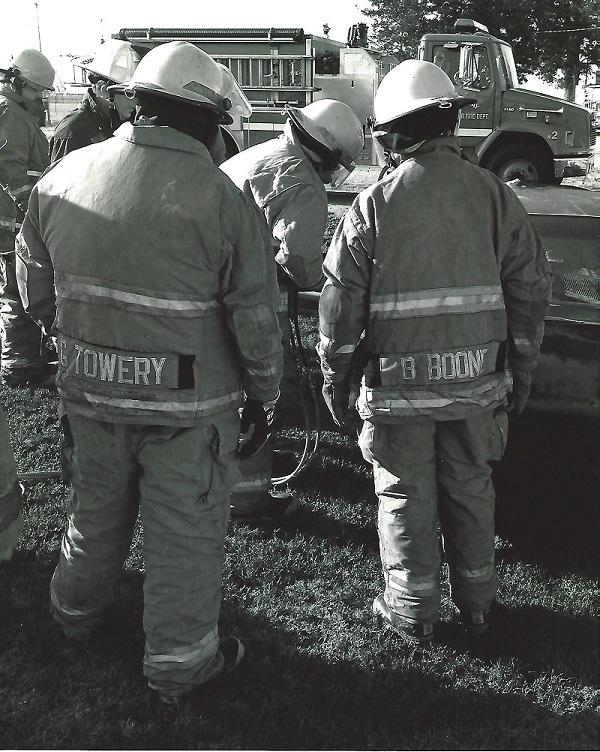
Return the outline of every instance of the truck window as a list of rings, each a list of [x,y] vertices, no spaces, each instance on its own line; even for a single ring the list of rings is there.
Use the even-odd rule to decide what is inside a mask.
[[[454,77],[454,83],[466,89],[481,91],[489,89],[492,82],[488,53],[487,48],[481,45],[467,44],[463,44],[460,50],[460,65],[458,73]]]
[[[433,47],[433,63],[439,67],[453,80],[458,71],[459,63],[459,50],[457,45],[454,49],[441,45],[437,45]]]
[[[513,88],[518,86],[518,76],[513,55],[512,48],[504,44],[499,45],[501,54],[504,72],[507,84],[507,88]]]

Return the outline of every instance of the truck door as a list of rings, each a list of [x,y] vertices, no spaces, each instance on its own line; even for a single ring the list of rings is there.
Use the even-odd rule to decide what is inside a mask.
[[[463,148],[474,147],[492,132],[494,127],[495,77],[486,46],[470,42],[450,42],[433,46],[433,62],[444,70],[454,83],[457,93],[463,95],[477,98],[477,104],[462,109],[459,134]]]

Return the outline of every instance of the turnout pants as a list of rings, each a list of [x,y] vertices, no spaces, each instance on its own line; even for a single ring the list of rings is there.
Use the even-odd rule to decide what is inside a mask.
[[[41,355],[41,347],[42,337],[41,330],[32,318],[24,311],[17,285],[14,254],[3,254],[2,259],[3,270],[5,281],[1,295],[2,299],[1,313],[3,334],[1,371],[3,375],[20,377],[25,380],[36,376],[45,368],[48,360]]]
[[[143,526],[145,571],[143,624],[146,636],[144,671],[150,687],[175,696],[189,691],[221,671],[223,658],[218,650],[217,622],[220,610],[224,539],[229,516],[228,493],[238,476],[235,450],[239,433],[239,418],[236,410],[207,418],[205,422],[192,428],[114,424],[92,419],[67,411],[72,444],[67,440],[65,450],[72,477],[68,525],[62,544],[60,558],[50,586],[51,612],[69,636],[85,635],[102,620],[104,610],[111,601],[113,584],[128,553],[139,507]]]
[[[17,470],[14,456],[11,446],[8,426],[4,414],[0,408],[0,561],[9,559],[17,542],[22,527],[21,504],[21,491],[17,479]]]
[[[402,617],[420,623],[430,623],[438,620],[440,604],[440,568],[442,547],[448,564],[452,599],[459,609],[470,611],[487,610],[495,598],[497,583],[494,561],[494,512],[495,498],[489,462],[501,459],[505,447],[508,423],[505,410],[498,409],[494,412],[483,412],[463,420],[443,421],[416,419],[390,424],[364,422],[359,442],[363,455],[373,466],[375,490],[379,499],[378,526],[381,558],[385,583],[385,599],[389,606]]]

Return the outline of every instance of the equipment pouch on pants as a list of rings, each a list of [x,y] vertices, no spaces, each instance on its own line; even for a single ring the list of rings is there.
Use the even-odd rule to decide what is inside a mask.
[[[493,426],[494,434],[491,438],[490,461],[497,461],[501,460],[506,450],[508,437],[508,416],[505,407],[502,406],[495,409],[493,416]]]
[[[210,486],[210,495],[227,495],[231,489],[241,478],[236,450],[240,427],[239,414],[235,414],[220,416],[209,424],[206,429],[206,436],[214,461]]]

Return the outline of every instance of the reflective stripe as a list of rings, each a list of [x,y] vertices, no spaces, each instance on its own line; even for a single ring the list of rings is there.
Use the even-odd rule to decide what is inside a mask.
[[[154,665],[166,663],[175,663],[179,664],[186,663],[202,663],[214,656],[218,648],[218,632],[216,627],[209,632],[198,642],[186,647],[173,648],[169,653],[152,653],[151,649],[148,645],[146,649],[145,662],[149,665]]]
[[[489,286],[475,286],[460,288],[445,288],[405,293],[373,295],[370,302],[370,313],[372,318],[394,319],[436,315],[446,313],[470,313],[489,310],[504,310],[504,300],[501,285],[491,285]]]
[[[464,127],[459,129],[457,134],[459,137],[472,136],[481,137],[485,137],[491,134],[492,130],[488,128],[472,128]]]
[[[258,368],[254,367],[248,367],[246,372],[250,375],[255,376],[271,376],[279,372],[275,365],[270,365],[272,366]]]
[[[498,378],[499,374],[493,373],[481,382],[473,386],[464,382],[460,384],[460,388],[448,389],[448,396],[441,396],[439,392],[416,390],[411,394],[407,389],[402,390],[405,397],[386,396],[368,388],[363,388],[364,394],[361,393],[361,403],[364,399],[364,407],[377,413],[400,413],[413,412],[417,410],[433,410],[447,407],[457,403],[476,402],[480,407],[485,407],[504,396],[506,389],[504,381],[500,384]]]
[[[28,170],[26,174],[30,177],[40,178],[43,173],[43,171],[40,171]]]
[[[159,411],[193,416],[199,413],[212,411],[217,408],[225,407],[242,399],[242,393],[239,389],[235,391],[220,397],[198,401],[196,396],[193,401],[180,402],[172,401],[163,402],[139,399],[118,398],[81,391],[78,395],[93,404],[110,406],[126,410],[140,410]],[[66,394],[68,400],[70,395]]]
[[[333,340],[321,333],[320,336],[321,353],[334,354],[351,354],[356,350],[357,344],[345,344],[335,348],[333,346]]]
[[[271,484],[271,479],[270,475],[263,475],[256,477],[242,480],[235,485],[230,494],[241,494],[249,492],[267,490]]]
[[[518,347],[526,347],[533,348],[537,349],[537,344],[529,338],[524,336],[519,337],[513,337],[514,344]]]
[[[30,190],[31,190],[32,186],[30,184],[26,184],[21,186],[20,186],[11,190],[11,193],[15,196],[21,195],[22,194]]]
[[[455,569],[456,573],[462,577],[466,579],[470,579],[481,578],[485,577],[490,578],[494,575],[494,565],[490,564],[484,567],[476,569],[472,569],[457,567]]]
[[[394,585],[404,590],[413,591],[424,591],[436,589],[437,585],[436,579],[429,577],[425,578],[412,576],[409,571],[388,570],[388,580]]]
[[[51,581],[50,590],[50,595],[51,603],[59,614],[69,617],[83,619],[97,613],[102,610],[102,607],[96,606],[85,608],[79,608],[67,607],[59,598],[54,586],[54,576]]]
[[[3,219],[0,219],[0,226],[4,227],[8,227],[10,230],[14,230],[21,227],[21,223],[19,223],[14,219],[7,220]]]
[[[175,297],[164,297],[170,293],[159,293],[155,291],[146,291],[151,294],[143,294],[98,284],[73,275],[56,276],[56,286],[58,294],[63,297],[86,302],[123,302],[144,309],[150,309],[179,314],[190,313],[195,316],[203,316],[206,312],[220,307],[219,301],[214,300],[183,299]]]

